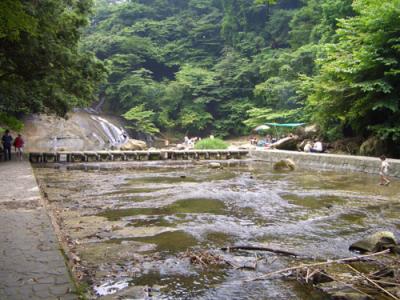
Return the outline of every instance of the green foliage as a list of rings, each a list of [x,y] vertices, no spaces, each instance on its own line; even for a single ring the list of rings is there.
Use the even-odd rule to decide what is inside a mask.
[[[155,134],[159,132],[159,129],[154,125],[153,120],[154,116],[154,112],[150,111],[144,109],[144,105],[140,105],[130,109],[129,111],[122,115],[126,120],[130,121],[135,125],[133,126],[128,126],[128,128],[131,128],[139,132],[141,132],[149,134]]]
[[[254,108],[250,110],[249,109],[248,114],[249,118],[244,121],[243,123],[250,128],[254,128],[262,124],[269,122],[278,122],[284,123],[297,122],[301,119],[298,118],[299,113],[299,109],[288,110],[278,111],[274,111],[268,108]]]
[[[194,145],[195,149],[202,150],[222,149],[226,149],[230,146],[227,143],[222,140],[218,138],[207,138],[201,140]]]
[[[95,52],[98,58],[104,61],[109,70],[108,83],[103,87],[110,109],[121,113],[139,105],[144,105],[144,110],[154,111],[154,125],[162,130],[173,130],[194,135],[207,135],[214,132],[220,136],[239,135],[247,133],[249,129],[242,123],[247,117],[247,111],[256,106],[278,101],[286,95],[284,89],[289,88],[290,98],[287,103],[297,102],[294,90],[296,70],[288,78],[288,82],[275,92],[277,100],[269,101],[260,101],[269,92],[266,88],[263,93],[253,92],[256,85],[269,79],[261,73],[266,71],[259,55],[267,51],[268,47],[286,47],[290,29],[287,25],[292,17],[292,11],[301,5],[301,1],[264,1],[256,3],[252,0],[239,1],[217,0],[167,1],[148,2],[142,1],[114,2],[99,0],[96,4],[96,11],[92,23],[83,42],[83,48]],[[279,106],[286,109],[286,103]]]
[[[87,51],[94,51],[98,59],[102,60],[109,71],[107,81],[102,87],[110,110],[123,113],[133,108],[135,113],[152,112],[149,121],[161,130],[171,130],[186,134],[206,136],[212,133],[222,137],[246,134],[250,129],[267,121],[287,122],[310,121],[319,123],[328,137],[333,139],[353,135],[367,136],[373,134],[385,139],[397,140],[400,123],[398,94],[399,68],[399,0],[241,0],[119,1],[97,0],[91,27],[86,32],[81,48]],[[24,98],[23,94],[13,90],[19,98]]]
[[[96,95],[99,83],[103,78],[104,70],[101,62],[91,54],[80,51],[78,46],[81,30],[87,23],[87,18],[91,4],[91,0],[72,1],[46,0],[38,1],[4,0],[0,4],[0,110],[11,114],[15,114],[46,111],[53,111],[63,114],[72,107],[77,106],[88,105]]]
[[[31,34],[35,34],[37,27],[37,20],[32,16],[28,14],[29,7],[23,5],[20,1],[12,0],[2,0],[0,3],[0,39],[13,40],[18,40],[20,37],[20,33],[25,32]]]
[[[19,132],[23,129],[24,125],[21,121],[14,117],[1,112],[0,113],[0,124],[5,127],[11,130]],[[6,129],[0,127],[0,132],[2,132]]]
[[[309,91],[308,106],[314,119],[325,128],[343,133],[350,132],[357,135],[367,136],[373,133],[382,138],[397,141],[400,124],[399,95],[400,64],[399,59],[400,37],[400,1],[358,0],[353,6],[356,13],[354,17],[340,20],[336,32],[339,41],[324,46],[321,57],[318,62],[320,70],[317,76],[306,78],[303,86]]]

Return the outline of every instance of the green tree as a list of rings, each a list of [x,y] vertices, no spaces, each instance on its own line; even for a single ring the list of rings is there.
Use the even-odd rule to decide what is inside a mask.
[[[320,69],[319,74],[305,80],[305,88],[310,94],[308,98],[308,108],[312,114],[315,121],[321,124],[333,137],[342,135],[343,133],[367,136],[371,134],[377,135],[383,139],[395,141],[397,144],[400,137],[400,113],[399,109],[400,75],[400,17],[400,0],[359,0],[354,2],[353,7],[357,15],[351,18],[340,20],[337,32],[338,42],[325,45],[323,54],[318,63]]]
[[[88,16],[91,5],[91,0],[73,1],[44,0],[40,1],[4,0],[0,4],[0,110],[12,114],[46,111],[55,111],[62,115],[71,107],[89,104],[96,96],[99,83],[103,78],[104,70],[101,62],[91,54],[80,51],[78,46],[81,30],[88,22]]]
[[[144,109],[144,105],[139,105],[130,109],[129,111],[122,115],[125,119],[132,122],[133,126],[131,125],[127,127],[130,128],[134,129],[139,132],[142,132],[148,134],[155,134],[159,132],[159,130],[155,125],[153,122],[154,116],[154,112],[147,110]]]

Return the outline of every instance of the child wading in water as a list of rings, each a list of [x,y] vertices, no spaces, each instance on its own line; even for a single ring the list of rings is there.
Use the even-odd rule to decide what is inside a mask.
[[[386,157],[382,155],[380,158],[381,159],[380,176],[380,185],[388,185],[390,184],[390,180],[387,177],[388,174],[389,164],[386,159]]]

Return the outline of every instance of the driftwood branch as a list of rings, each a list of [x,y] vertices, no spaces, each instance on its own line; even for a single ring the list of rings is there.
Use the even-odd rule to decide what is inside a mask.
[[[324,262],[320,262],[311,264],[303,264],[274,271],[252,279],[248,280],[249,281],[261,280],[266,279],[274,275],[280,274],[305,268],[323,266],[338,263],[345,263],[358,261],[362,260],[365,258],[367,258],[382,255],[390,252],[390,249],[388,249],[383,251],[367,255],[356,256],[356,257],[345,258],[334,260],[329,260]]]
[[[400,298],[397,297],[385,289],[373,280],[369,278],[365,275],[350,265],[347,264],[346,266],[347,266],[352,270],[358,275],[362,277],[370,283],[377,288],[382,291],[393,299],[398,300],[400,300]]]
[[[231,247],[226,247],[220,248],[220,250],[225,251],[234,251],[241,250],[258,251],[262,251],[271,252],[282,255],[291,256],[299,256],[301,255],[296,253],[283,250],[270,248],[266,247],[246,246],[233,246]]]
[[[352,284],[347,283],[331,275],[324,273],[324,275],[328,277],[332,280],[340,283],[360,293],[368,297],[368,299],[372,299],[372,297],[368,294],[361,290],[357,288]]]

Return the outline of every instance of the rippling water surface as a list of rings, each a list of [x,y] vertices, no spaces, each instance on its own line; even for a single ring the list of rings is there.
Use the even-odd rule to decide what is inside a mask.
[[[343,257],[351,255],[348,248],[351,243],[369,233],[381,230],[399,232],[400,184],[395,179],[389,187],[378,186],[378,176],[356,173],[341,173],[300,169],[293,172],[274,172],[270,164],[255,162],[231,163],[218,170],[209,169],[207,164],[142,162],[121,164],[78,165],[36,169],[36,174],[53,208],[58,210],[62,219],[62,230],[75,245],[74,249],[88,272],[94,291],[108,299],[131,299],[142,298],[150,293],[158,299],[325,299],[325,296],[289,280],[247,281],[265,272],[272,271],[296,263],[296,259],[263,252],[224,253],[218,248],[231,245],[252,245],[273,247],[296,252],[308,257],[321,259]],[[187,249],[208,250],[239,266],[256,266],[256,270],[240,269],[224,266],[205,268],[191,265],[184,254]],[[142,287],[150,287],[153,291],[144,293]]]

